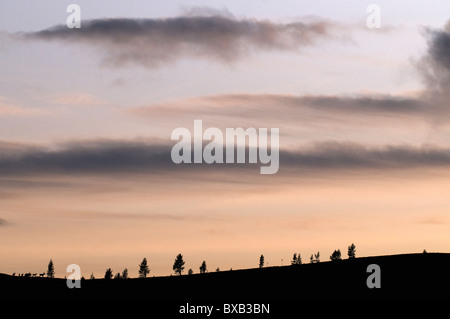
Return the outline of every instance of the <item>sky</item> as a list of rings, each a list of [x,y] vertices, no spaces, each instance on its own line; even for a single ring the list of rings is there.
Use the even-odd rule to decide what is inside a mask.
[[[346,256],[347,246],[355,242],[357,257],[426,251],[449,252],[450,236],[450,157],[448,100],[450,96],[450,30],[448,1],[358,1],[349,0],[295,1],[252,0],[248,1],[6,1],[0,2],[0,273],[42,273],[52,258],[57,277],[65,277],[67,264],[79,264],[83,275],[102,277],[108,267],[115,273],[127,268],[131,277],[137,276],[139,262],[146,256],[153,277],[170,275],[176,254],[183,253],[187,268],[196,272],[204,259],[210,271],[257,267],[262,253],[268,266],[288,265],[294,253],[300,253],[304,262],[319,250],[323,261],[337,248]],[[194,132],[194,120],[202,120],[203,128],[279,128],[280,163],[277,174],[260,175],[259,164],[173,164],[171,131],[182,126]],[[81,28],[67,28],[67,6],[73,2],[81,8]],[[366,9],[372,2],[380,7],[380,28],[371,28],[366,24],[372,13]]]

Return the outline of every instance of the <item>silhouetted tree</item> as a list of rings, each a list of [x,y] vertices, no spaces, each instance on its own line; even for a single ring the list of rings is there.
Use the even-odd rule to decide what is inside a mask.
[[[206,266],[206,261],[203,261],[201,266],[199,267],[201,275],[202,274],[203,274],[207,271]]]
[[[264,256],[261,254],[259,262],[259,268],[263,268],[264,266]]]
[[[119,271],[114,277],[114,279],[121,279],[121,275]]]
[[[54,265],[52,260],[51,258],[48,265],[47,276],[49,278],[54,278],[55,273],[54,269]]]
[[[200,272],[201,273],[205,273],[207,270],[206,262],[204,260],[199,268]]]
[[[94,273],[91,273],[90,277],[91,281],[93,279],[95,279]]]
[[[316,252],[318,253],[314,255],[315,259],[315,262],[318,263],[320,262],[320,252]]]
[[[218,266],[216,269],[216,272],[220,272],[220,268]]]
[[[313,254],[311,254],[310,259],[310,263],[314,263],[314,258]]]
[[[148,266],[147,260],[148,259],[144,258],[139,266],[139,278],[146,278],[149,273],[150,273],[150,270]]]
[[[294,252],[293,259],[291,262],[291,265],[297,265],[302,264],[302,262],[300,252],[298,255],[295,253]]]
[[[341,253],[339,249],[338,250],[334,250],[334,251],[330,257],[330,260],[333,261],[341,260]]]
[[[129,269],[125,268],[122,273],[122,278],[124,279],[128,279],[129,278],[128,275],[128,270]]]
[[[112,279],[113,275],[113,270],[112,272],[111,268],[108,268],[105,273],[105,274],[104,278],[107,279]]]
[[[188,275],[192,275],[193,274],[193,270],[191,269],[188,270]]]
[[[181,274],[184,269],[185,260],[184,262],[183,257],[181,254],[178,254],[175,260],[173,265],[173,269],[176,274],[178,273],[181,277]]]
[[[423,252],[425,255],[427,253],[426,249],[424,249]]]
[[[348,245],[348,255],[349,259],[354,258],[355,258],[356,248],[356,247],[353,242],[349,247]]]

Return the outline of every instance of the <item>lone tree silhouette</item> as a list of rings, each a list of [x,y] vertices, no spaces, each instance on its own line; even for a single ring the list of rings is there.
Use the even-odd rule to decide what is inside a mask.
[[[128,270],[129,269],[125,268],[122,273],[122,278],[124,279],[128,279],[129,278],[128,275]]]
[[[341,260],[341,253],[339,249],[338,250],[334,250],[334,251],[330,257],[330,260],[333,261]]]
[[[206,273],[207,269],[206,263],[204,260],[199,268],[201,274],[204,273]]]
[[[119,271],[114,277],[114,279],[121,279],[121,275]]]
[[[54,278],[55,275],[54,266],[52,259],[50,259],[48,266],[47,273],[47,277],[50,278]]]
[[[318,253],[314,255],[315,259],[316,264],[317,263],[320,263],[320,252],[316,252]]]
[[[349,247],[348,245],[348,255],[349,259],[354,258],[355,258],[356,247],[353,242]]]
[[[188,275],[192,275],[193,274],[193,270],[191,269],[188,270]]]
[[[112,279],[113,275],[113,270],[112,272],[111,268],[108,268],[105,273],[105,274],[104,278],[107,279]]]
[[[263,268],[264,266],[264,256],[261,254],[259,262],[259,268]]]
[[[146,278],[149,273],[150,273],[150,270],[148,266],[147,260],[148,259],[144,258],[139,266],[139,278]]]
[[[184,263],[183,256],[180,254],[178,254],[174,262],[173,269],[176,274],[178,273],[181,276],[182,271],[184,270],[184,266],[185,262]]]

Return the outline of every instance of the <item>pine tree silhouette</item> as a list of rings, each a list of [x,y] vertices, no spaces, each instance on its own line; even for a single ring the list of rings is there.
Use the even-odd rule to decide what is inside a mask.
[[[355,258],[356,247],[353,243],[349,246],[348,247],[348,255],[349,259],[351,258]]]
[[[49,278],[54,278],[55,273],[54,269],[54,265],[52,260],[51,258],[48,265],[47,276]]]
[[[297,264],[297,255],[298,254],[294,253],[293,258],[291,262],[291,265],[293,265]]]
[[[264,266],[264,257],[261,253],[259,264],[259,268],[263,268]]]
[[[140,265],[139,266],[139,278],[146,278],[147,276],[150,272],[150,270],[148,266],[147,259],[145,258],[144,257]]]
[[[184,270],[184,266],[185,262],[184,263],[183,256],[180,254],[178,254],[174,262],[173,269],[175,273],[181,275],[182,271]]]

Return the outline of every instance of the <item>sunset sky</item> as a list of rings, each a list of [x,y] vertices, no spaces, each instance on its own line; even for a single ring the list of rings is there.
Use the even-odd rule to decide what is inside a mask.
[[[204,259],[210,271],[257,267],[261,253],[269,266],[288,264],[296,252],[308,263],[310,254],[320,251],[322,262],[338,247],[346,258],[347,247],[355,242],[357,256],[365,256],[430,251],[450,252],[450,41],[450,1],[367,1],[345,0],[300,1],[296,0],[200,1],[23,1],[3,0],[0,7],[0,273],[42,273],[53,258],[57,277],[65,277],[67,264],[79,264],[84,276],[102,277],[108,267],[116,273],[128,268],[130,276],[136,277],[140,261],[146,256],[152,275],[171,275],[175,256],[182,252],[188,268],[197,273]],[[171,132],[181,126],[193,131],[194,120],[202,120],[204,128],[280,128],[280,166],[276,175],[260,175],[260,164],[173,164]],[[81,7],[81,29],[71,29],[66,26],[68,4],[75,3]],[[372,3],[380,5],[381,28],[367,27],[367,6]]]

